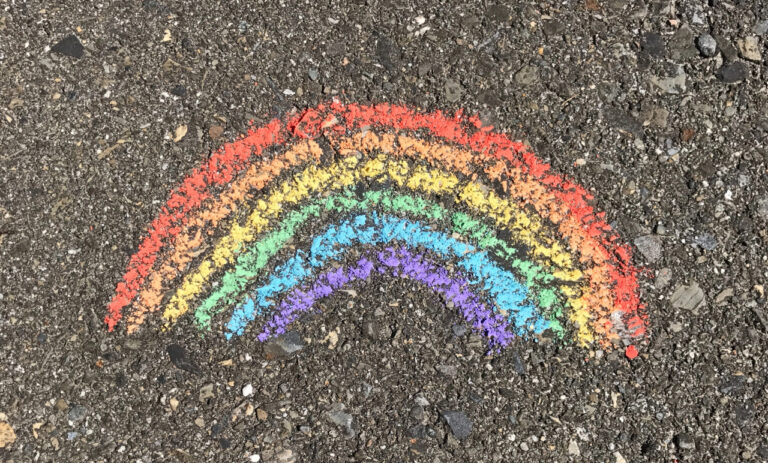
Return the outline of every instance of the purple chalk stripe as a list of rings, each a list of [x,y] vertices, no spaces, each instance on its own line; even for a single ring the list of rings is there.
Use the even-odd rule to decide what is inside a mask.
[[[407,249],[397,249],[389,247],[375,256],[376,265],[367,257],[362,257],[353,267],[342,267],[322,273],[313,284],[293,289],[280,304],[280,308],[264,326],[262,333],[257,337],[261,341],[265,341],[271,337],[285,332],[287,326],[299,318],[301,314],[310,310],[318,300],[327,297],[354,281],[368,279],[373,271],[398,277],[407,277],[424,284],[453,303],[465,319],[475,329],[488,338],[491,349],[496,349],[506,346],[514,337],[513,330],[506,317],[489,309],[471,290],[466,279],[457,271],[457,277],[451,277],[446,269],[438,267],[427,259],[424,254],[414,254]]]

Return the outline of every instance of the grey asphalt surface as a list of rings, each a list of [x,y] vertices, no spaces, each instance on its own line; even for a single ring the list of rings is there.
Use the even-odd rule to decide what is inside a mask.
[[[758,1],[588,0],[584,2],[246,2],[137,0],[93,2],[0,1],[0,444],[0,460],[12,462],[310,461],[466,461],[705,462],[768,461],[768,311],[765,292],[768,281],[767,85],[768,4]],[[482,346],[436,298],[404,283],[382,281],[351,295],[331,297],[325,326],[342,326],[338,350],[313,342],[286,359],[265,359],[265,347],[254,338],[232,343],[199,335],[189,322],[169,332],[108,333],[102,320],[116,284],[149,223],[178,181],[216,147],[246,131],[250,120],[258,123],[335,98],[349,102],[394,102],[425,110],[465,110],[532,146],[540,157],[595,192],[597,206],[626,241],[638,245],[638,262],[649,268],[641,289],[650,317],[650,339],[631,363],[619,351],[519,340],[503,356],[486,357]],[[396,316],[379,317],[372,332],[362,320],[343,316],[350,303],[368,308],[393,302],[428,315],[408,321]],[[300,327],[301,338],[323,339],[319,323]],[[471,421],[471,434],[459,440],[463,419]],[[189,130],[177,143],[172,139],[182,124]],[[422,341],[405,346],[397,333]],[[253,385],[253,395],[243,397],[244,386]]]

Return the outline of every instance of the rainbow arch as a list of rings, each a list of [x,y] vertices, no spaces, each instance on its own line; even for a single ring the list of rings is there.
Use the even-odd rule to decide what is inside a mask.
[[[534,334],[550,328],[558,337],[606,346],[631,343],[646,336],[647,315],[638,295],[638,270],[631,264],[631,252],[589,203],[592,197],[584,188],[553,172],[523,145],[459,112],[450,117],[440,112],[421,113],[402,106],[328,103],[249,130],[245,136],[220,148],[176,187],[152,223],[117,287],[104,318],[111,332],[123,318],[129,334],[138,330],[152,313],[161,312],[167,326],[189,315],[202,330],[223,327],[227,337],[243,335],[254,322],[262,321],[260,340],[279,333],[322,298],[345,286],[362,283],[374,277],[405,277],[416,281],[457,307],[472,326],[487,337],[492,348],[503,347],[515,336]],[[288,253],[287,246],[300,231],[316,236],[309,248]]]

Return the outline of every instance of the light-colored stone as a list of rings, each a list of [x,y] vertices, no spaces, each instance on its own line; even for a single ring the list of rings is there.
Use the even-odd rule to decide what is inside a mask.
[[[580,456],[580,449],[577,442],[574,440],[570,440],[568,447],[568,451],[569,455],[574,456]]]
[[[692,282],[689,286],[682,285],[677,288],[671,297],[670,301],[673,307],[686,310],[694,310],[705,304],[705,295],[703,291],[696,282]]]
[[[636,238],[634,241],[635,245],[648,262],[656,262],[662,255],[662,242],[661,238],[655,235],[645,235]]]
[[[8,423],[4,422],[0,422],[0,448],[4,448],[12,444],[16,439],[16,435],[12,426]]]
[[[745,59],[756,62],[761,62],[762,58],[760,50],[760,46],[758,38],[754,36],[750,36],[743,39],[738,39],[738,46],[741,56]]]
[[[205,385],[200,389],[199,394],[199,401],[204,403],[207,399],[215,397],[214,388],[214,384],[210,383]]]
[[[662,91],[667,94],[679,94],[686,91],[686,80],[687,76],[682,65],[676,65],[674,71],[674,75],[666,77],[651,76],[650,80],[652,84]]]

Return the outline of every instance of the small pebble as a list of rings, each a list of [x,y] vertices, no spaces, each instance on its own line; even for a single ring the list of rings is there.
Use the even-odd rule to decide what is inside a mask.
[[[68,404],[66,400],[59,398],[55,403],[55,408],[59,411],[64,411],[68,408]]]
[[[749,68],[743,61],[737,61],[725,65],[720,68],[717,73],[717,77],[724,83],[737,83],[749,78]]]
[[[675,438],[678,447],[685,450],[691,450],[695,449],[696,445],[695,446],[695,441],[691,435],[686,433],[681,433],[683,434],[678,434]]]
[[[224,127],[223,127],[219,125],[214,125],[209,128],[208,133],[209,137],[214,140],[218,139],[222,135],[224,131]]]
[[[171,361],[173,365],[180,369],[197,374],[200,374],[200,369],[189,357],[185,348],[177,344],[169,344],[166,349]]]
[[[529,86],[539,81],[539,72],[537,67],[533,65],[526,65],[516,72],[514,76],[515,83],[521,86]]]
[[[638,237],[634,241],[635,245],[648,262],[655,262],[661,258],[662,254],[662,240],[658,236],[652,235],[646,235]]]
[[[580,450],[578,444],[575,440],[574,441],[573,439],[569,441],[568,450],[568,454],[572,456],[580,456]]]
[[[52,52],[66,56],[72,57],[78,59],[82,57],[84,53],[84,47],[78,38],[73,34],[66,37],[60,41],[51,48]]]
[[[761,62],[762,58],[759,41],[756,36],[750,36],[743,39],[738,40],[737,43],[741,57],[745,59],[756,62]]]
[[[343,404],[338,404],[333,407],[331,411],[326,412],[326,417],[333,423],[345,430],[346,437],[351,438],[356,435],[353,425],[353,417],[351,414],[344,412],[344,408]]]
[[[264,348],[267,359],[278,358],[286,358],[302,350],[306,346],[300,335],[296,332],[288,332],[266,343]]]
[[[76,425],[85,419],[89,412],[87,408],[83,406],[77,405],[69,409],[68,417],[68,421],[70,425]]]
[[[4,448],[9,445],[13,443],[16,439],[16,435],[14,430],[12,426],[8,423],[4,422],[0,422],[0,448]]]
[[[716,54],[717,48],[717,43],[713,36],[705,32],[696,39],[696,44],[702,56],[707,57],[712,57]]]
[[[762,35],[768,32],[768,19],[759,22],[753,27],[752,32],[757,35]]]
[[[210,383],[205,385],[200,389],[199,393],[199,397],[198,397],[200,402],[205,402],[207,399],[215,397],[214,388],[214,384]]]
[[[683,285],[678,287],[670,298],[670,301],[673,307],[688,310],[694,310],[705,303],[705,296],[703,291],[695,281],[688,286]]]
[[[172,89],[171,89],[170,93],[175,96],[182,97],[186,95],[187,91],[185,86],[180,84],[176,86]]]
[[[462,86],[457,82],[453,80],[448,80],[445,85],[445,94],[447,101],[452,102],[457,102],[461,97],[464,91]]]
[[[448,410],[441,412],[441,416],[448,426],[453,434],[458,440],[462,440],[466,438],[471,434],[473,423],[464,412],[457,410]]]

